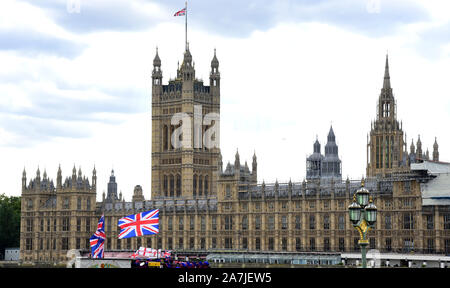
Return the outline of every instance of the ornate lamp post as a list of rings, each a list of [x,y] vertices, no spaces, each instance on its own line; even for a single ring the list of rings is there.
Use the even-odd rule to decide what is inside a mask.
[[[354,195],[352,204],[348,207],[349,211],[349,216],[351,221],[353,225],[358,231],[360,235],[360,239],[358,242],[361,248],[362,256],[362,264],[363,268],[367,268],[366,257],[366,247],[369,243],[367,238],[367,234],[369,230],[373,228],[377,218],[377,207],[373,204],[372,197],[369,197],[369,192],[364,186],[365,184],[364,179],[361,180],[361,186]]]

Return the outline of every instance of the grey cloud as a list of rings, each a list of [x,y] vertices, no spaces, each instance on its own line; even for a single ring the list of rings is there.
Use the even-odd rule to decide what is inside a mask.
[[[52,55],[67,58],[73,58],[81,54],[84,48],[84,45],[75,42],[60,38],[47,34],[41,33],[31,30],[20,30],[15,29],[11,30],[0,30],[0,50],[7,51],[13,51],[22,53],[33,57],[40,54]]]
[[[150,1],[127,1],[111,0],[105,1],[97,0],[93,1],[83,0],[22,0],[33,5],[44,9],[47,13],[57,24],[70,31],[81,33],[86,33],[111,30],[118,31],[140,30],[145,29],[158,23],[143,11],[136,7]],[[79,12],[75,9],[68,9],[68,3],[78,3],[79,3]],[[75,5],[69,7],[78,7]]]

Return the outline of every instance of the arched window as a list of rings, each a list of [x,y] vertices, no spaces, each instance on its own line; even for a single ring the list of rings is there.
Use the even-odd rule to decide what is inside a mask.
[[[208,192],[209,184],[208,177],[206,174],[204,181],[204,195],[207,196]]]
[[[163,149],[164,151],[168,150],[168,129],[167,125],[164,125],[163,130]]]
[[[170,195],[168,196],[173,197],[174,195],[174,176],[172,175],[170,175]]]
[[[177,173],[176,180],[176,195],[177,197],[181,196],[181,176],[178,174]]]
[[[194,175],[193,178],[193,196],[195,197],[197,194],[197,175]]]
[[[167,198],[168,194],[168,179],[167,175],[164,175],[163,188],[164,196],[166,196]]]
[[[199,196],[201,196],[203,191],[203,181],[201,176],[199,176],[198,182],[199,180],[198,191]]]

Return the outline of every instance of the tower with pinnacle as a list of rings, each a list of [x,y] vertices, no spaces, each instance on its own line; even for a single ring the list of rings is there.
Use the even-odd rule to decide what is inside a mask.
[[[220,86],[219,62],[215,50],[211,64],[211,70],[209,80],[209,86],[203,84],[203,80],[196,78],[193,57],[187,44],[181,66],[177,70],[177,77],[169,80],[167,85],[162,84],[163,74],[161,68],[161,60],[157,49],[153,64],[152,83],[152,197],[173,198],[187,198],[208,197],[216,194],[220,155],[219,143]]]
[[[404,145],[403,133],[401,125],[397,119],[396,101],[394,97],[390,81],[388,57],[386,54],[385,70],[382,89],[378,99],[376,119],[371,128],[369,141],[367,145],[367,155],[368,155],[366,172],[368,177],[383,177],[388,176],[392,173],[399,170],[400,167],[404,166]]]

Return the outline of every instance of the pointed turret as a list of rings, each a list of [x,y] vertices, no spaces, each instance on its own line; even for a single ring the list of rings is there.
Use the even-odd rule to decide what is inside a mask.
[[[219,150],[218,165],[218,171],[221,173],[223,173],[223,166],[222,155],[220,151]]]
[[[156,54],[153,61],[153,66],[156,67],[160,67],[161,65],[161,60],[158,53],[158,47],[156,47]]]
[[[416,158],[422,158],[422,143],[420,139],[420,135],[418,135],[417,147],[416,154]]]
[[[342,180],[341,169],[341,161],[338,155],[338,145],[337,147],[334,131],[331,125],[327,138],[327,143],[325,146],[325,156],[322,162],[321,173],[321,178],[330,179],[335,179]]]
[[[238,150],[238,148],[235,155],[235,170],[239,171],[240,169],[240,158]]]
[[[158,54],[158,48],[156,48],[156,54],[153,61],[152,81],[152,85],[153,84],[155,92],[160,92],[158,91],[155,90],[155,87],[158,87],[162,85],[162,77],[161,62],[160,58]]]
[[[213,68],[218,69],[219,65],[219,62],[216,56],[216,49],[214,49],[214,55],[212,60],[211,63],[212,72],[215,73],[213,72],[218,72],[217,70],[213,70],[215,69]]]
[[[94,190],[95,192],[96,190],[96,182],[97,180],[96,171],[95,164],[92,172],[92,187]]]
[[[410,154],[415,154],[416,153],[415,148],[415,147],[413,139],[412,139],[410,147]]]
[[[433,161],[439,161],[439,156],[438,147],[439,147],[437,142],[437,138],[435,136],[435,141],[433,145]]]
[[[25,188],[26,186],[26,175],[25,166],[22,174],[22,188]]]
[[[383,89],[391,89],[390,77],[389,72],[388,55],[386,54],[385,72],[384,75],[383,85]]]
[[[107,189],[107,196],[106,200],[111,202],[115,201],[120,199],[117,196],[117,184],[115,180],[114,171],[113,169],[112,169],[110,177],[110,181],[108,182]]]
[[[318,138],[316,135],[316,141],[314,142],[313,149],[314,153],[319,153],[320,155],[321,146],[319,140],[318,142]]]

